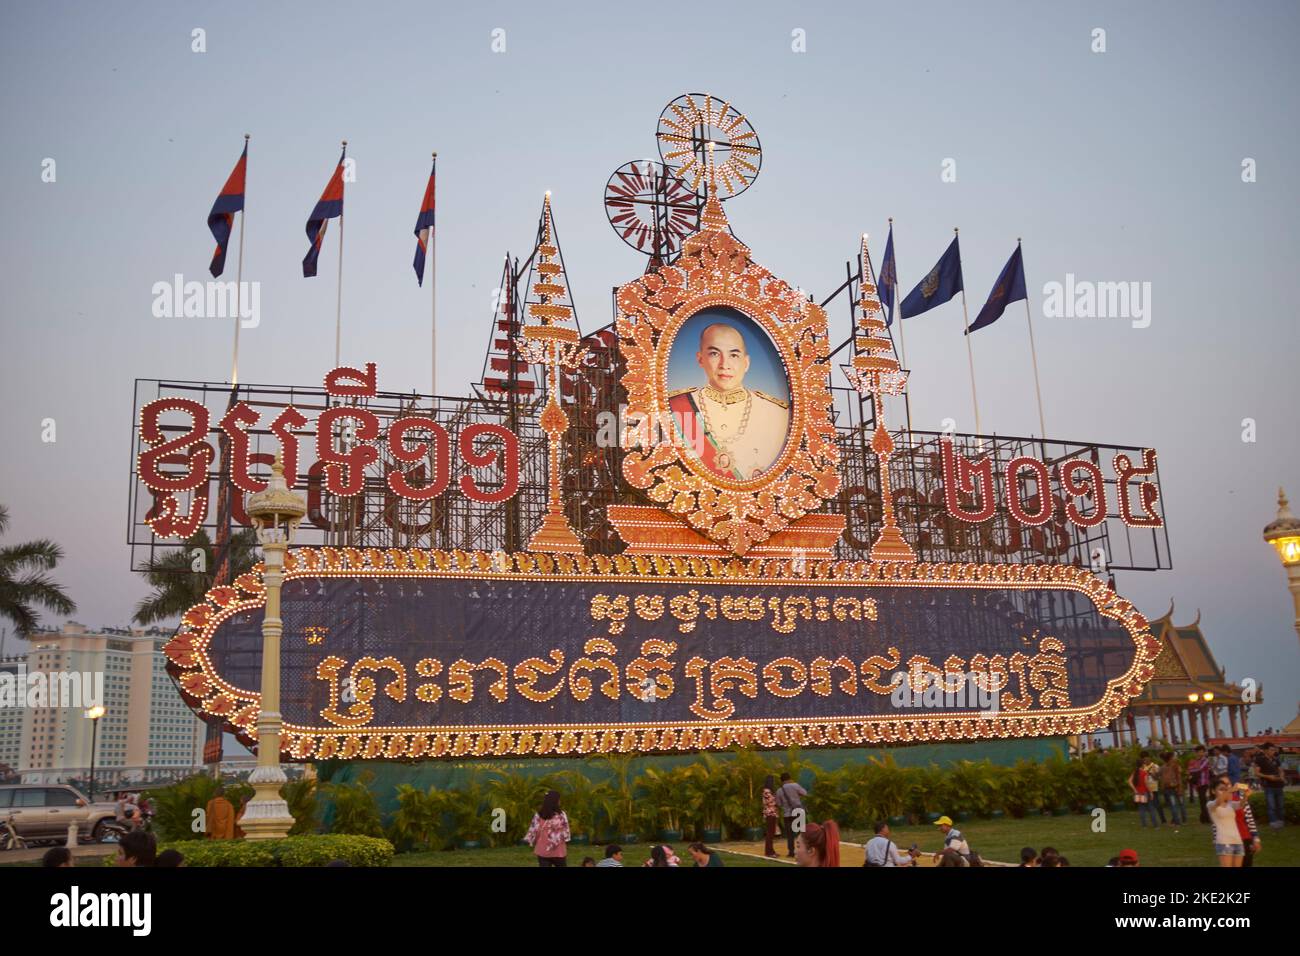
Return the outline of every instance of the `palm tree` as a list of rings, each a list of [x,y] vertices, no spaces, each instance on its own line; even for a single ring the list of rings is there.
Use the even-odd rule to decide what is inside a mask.
[[[132,620],[142,625],[175,619],[191,607],[202,602],[208,590],[216,584],[214,577],[217,565],[214,549],[206,530],[201,529],[185,541],[183,547],[167,551],[149,561],[144,571],[147,581],[154,589],[153,593],[139,602]],[[230,581],[250,570],[258,561],[256,532],[245,528],[230,537]],[[205,556],[204,571],[192,571],[192,551],[202,549]]]
[[[57,614],[68,615],[76,611],[76,606],[60,586],[44,573],[54,569],[63,556],[62,548],[46,538],[26,543],[0,548],[0,616],[12,622],[21,637],[30,634],[38,625],[36,605]],[[7,509],[0,504],[0,535],[7,529],[9,518]]]

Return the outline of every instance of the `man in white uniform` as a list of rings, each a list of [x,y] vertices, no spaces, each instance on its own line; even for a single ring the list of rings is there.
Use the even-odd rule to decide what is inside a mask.
[[[709,470],[720,477],[732,480],[746,481],[759,477],[775,463],[784,447],[789,426],[789,403],[754,389],[745,388],[743,381],[751,363],[742,334],[733,325],[715,322],[702,331],[696,360],[707,376],[708,385],[678,390],[669,395],[669,406],[681,438]]]

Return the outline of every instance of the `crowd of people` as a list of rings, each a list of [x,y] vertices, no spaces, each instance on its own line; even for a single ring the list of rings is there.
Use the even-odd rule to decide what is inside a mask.
[[[1172,751],[1162,752],[1159,763],[1150,753],[1142,750],[1128,779],[1142,827],[1186,826],[1188,817],[1184,800],[1199,802],[1199,823],[1212,826],[1212,843],[1221,867],[1252,867],[1253,857],[1263,849],[1258,827],[1248,799],[1254,784],[1263,790],[1270,828],[1277,829],[1284,827],[1284,796],[1285,778],[1276,747],[1270,740],[1239,755],[1226,745],[1210,747],[1198,745],[1186,767]]]
[[[1170,749],[1157,756],[1142,750],[1127,781],[1139,812],[1140,827],[1186,826],[1188,805],[1199,801],[1201,823],[1210,825],[1214,852],[1222,867],[1250,866],[1263,845],[1249,801],[1252,780],[1264,791],[1270,827],[1284,826],[1283,790],[1285,779],[1275,744],[1266,741],[1238,756],[1226,745],[1209,748],[1198,746],[1187,765]],[[787,856],[801,866],[840,866],[839,828],[834,821],[808,822],[805,802],[809,792],[788,773],[781,773],[779,783],[774,774],[767,777],[761,792],[765,857],[778,857],[775,841],[779,832],[785,839]],[[550,791],[532,822],[527,837],[542,867],[566,865],[569,825],[557,791]],[[888,822],[876,823],[873,836],[864,846],[866,867],[914,867],[924,854],[915,843],[904,852],[893,842]],[[930,855],[932,864],[942,867],[984,866],[949,816],[942,816],[935,822],[943,837],[943,847]],[[1021,867],[1068,868],[1070,861],[1051,846],[1038,851],[1028,846],[1021,851]],[[697,842],[689,848],[695,866],[722,866],[718,853]],[[655,845],[645,866],[680,866],[670,845]],[[623,848],[610,844],[603,860],[584,859],[583,866],[622,866]],[[1118,867],[1139,866],[1137,852],[1126,848],[1106,865]]]
[[[152,832],[137,827],[124,833],[118,841],[116,852],[116,865],[126,867],[173,868],[185,865],[183,855],[175,849],[168,849],[158,852],[156,838]],[[47,868],[67,868],[76,865],[72,850],[65,846],[58,846],[47,850],[42,859],[42,867]]]

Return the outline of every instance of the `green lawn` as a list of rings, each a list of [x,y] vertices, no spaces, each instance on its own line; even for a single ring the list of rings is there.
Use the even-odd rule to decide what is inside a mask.
[[[1142,866],[1194,867],[1218,865],[1211,842],[1210,826],[1197,823],[1195,814],[1184,827],[1140,828],[1138,813],[1126,810],[1105,815],[1106,832],[1092,832],[1093,820],[1089,815],[1075,814],[1059,817],[1029,817],[1024,819],[972,820],[956,824],[972,847],[984,858],[1018,864],[1021,847],[1054,847],[1075,866],[1102,866],[1125,847],[1137,850]],[[1257,866],[1300,866],[1300,827],[1288,826],[1274,832],[1264,824],[1260,832],[1262,848],[1253,864]],[[891,829],[894,842],[904,850],[915,841],[922,850],[936,850],[941,844],[937,826],[902,826]],[[871,834],[852,830],[841,835],[844,840],[862,843]]]
[[[1054,846],[1075,866],[1100,867],[1126,847],[1138,851],[1143,866],[1193,867],[1218,865],[1210,841],[1209,828],[1194,821],[1181,828],[1140,829],[1137,813],[1128,811],[1106,814],[1106,832],[1093,832],[1090,815],[989,820],[977,819],[957,824],[973,848],[988,860],[1018,863],[1021,846]],[[488,849],[406,853],[395,856],[393,867],[537,867],[531,848],[520,846]],[[1261,832],[1263,848],[1254,865],[1300,867],[1300,826],[1288,826],[1275,832],[1265,825]],[[937,828],[932,826],[900,826],[892,829],[893,840],[903,849],[915,842],[925,851],[933,851],[942,844]],[[727,867],[781,867],[789,864],[725,852],[723,859]],[[603,847],[574,845],[569,847],[568,866],[579,867],[585,855],[597,860],[603,858]],[[624,866],[641,867],[649,856],[649,844],[644,843],[625,847]],[[865,831],[844,831],[843,841],[861,844],[871,836]],[[692,864],[685,839],[674,846],[685,867]],[[0,866],[36,866],[38,860],[11,863],[0,856]],[[78,865],[98,865],[98,860],[78,859]]]
[[[1210,828],[1194,821],[1181,828],[1140,829],[1136,812],[1125,811],[1106,814],[1106,832],[1092,832],[1092,817],[1080,814],[1058,817],[1036,817],[1023,819],[973,820],[958,825],[974,850],[990,860],[1018,863],[1021,848],[1053,846],[1070,860],[1071,866],[1100,867],[1126,847],[1137,850],[1143,866],[1189,867],[1218,866],[1210,840]],[[394,866],[442,867],[447,866],[537,866],[529,847],[465,850],[400,854],[392,861]],[[1289,826],[1275,832],[1265,826],[1261,832],[1262,850],[1254,862],[1258,866],[1300,866],[1300,827]],[[925,851],[934,851],[942,845],[938,829],[932,825],[892,827],[893,840],[903,849],[915,842]],[[724,855],[725,866],[784,866],[788,864],[728,853]],[[568,864],[577,867],[587,854],[598,860],[604,855],[600,847],[570,846]],[[641,866],[650,854],[648,844],[625,848],[624,865]],[[846,831],[841,835],[844,842],[864,843],[872,834],[862,831]],[[686,852],[687,840],[674,847],[686,866],[692,862]]]
[[[538,867],[535,855],[529,846],[489,849],[407,853],[397,855],[391,864],[396,867]],[[725,867],[768,867],[789,865],[759,858],[725,853],[723,859]],[[603,846],[576,846],[570,845],[566,865],[579,868],[584,857],[589,856],[598,861],[603,858]],[[624,867],[642,867],[650,855],[650,844],[625,847],[623,857]],[[693,866],[693,860],[686,849],[691,841],[683,841],[673,845],[683,867]]]

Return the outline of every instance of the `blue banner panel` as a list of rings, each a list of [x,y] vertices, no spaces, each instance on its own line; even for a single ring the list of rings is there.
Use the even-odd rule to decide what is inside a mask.
[[[1021,580],[978,580],[977,566],[910,566],[909,580],[780,575],[720,578],[629,573],[598,575],[463,571],[400,573],[388,568],[291,572],[282,589],[281,705],[288,749],[293,756],[402,756],[694,749],[749,743],[759,746],[995,737],[1078,732],[1105,725],[1147,676],[1151,640],[1140,615],[1085,573],[1073,568],[1028,568],[996,574]],[[180,684],[206,711],[226,714],[236,732],[254,729],[261,670],[262,598],[252,597],[202,616],[202,626],[184,638],[197,652]],[[973,579],[939,582],[927,567]]]

